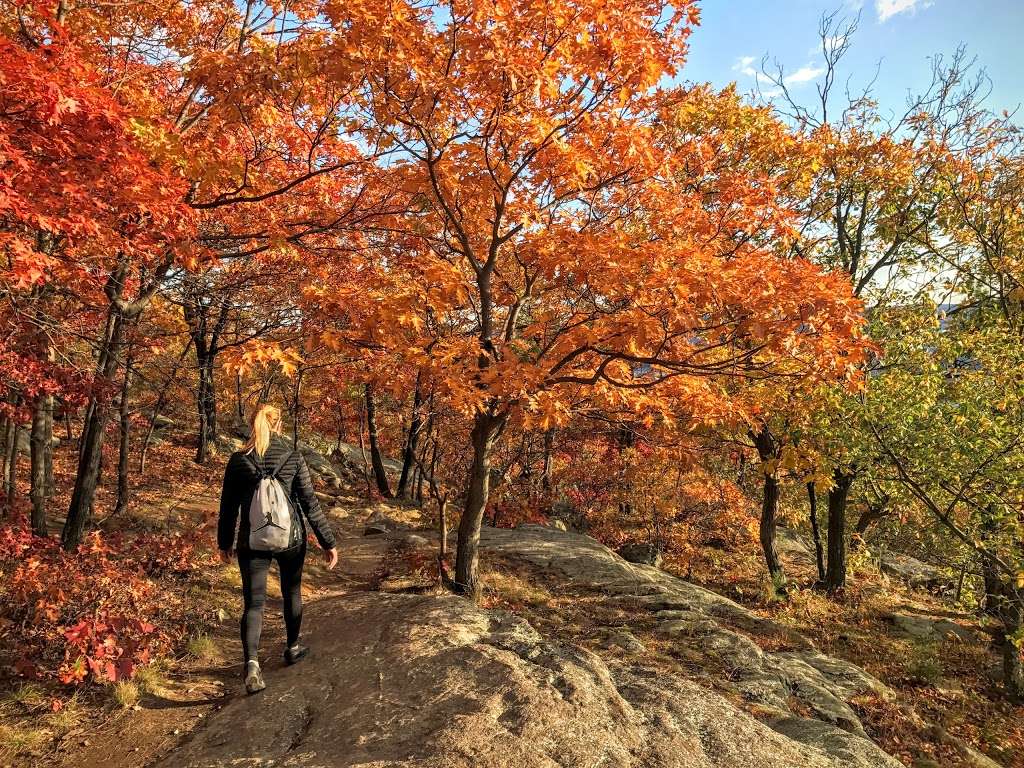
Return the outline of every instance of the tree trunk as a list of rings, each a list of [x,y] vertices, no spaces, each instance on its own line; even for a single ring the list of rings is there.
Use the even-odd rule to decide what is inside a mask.
[[[51,498],[54,494],[55,490],[55,484],[53,468],[54,422],[55,398],[51,395],[49,398],[49,403],[44,414],[44,432],[46,436],[47,446],[44,455],[44,466],[43,470],[46,486],[46,493],[47,499]]]
[[[845,533],[847,500],[849,490],[854,478],[854,474],[836,470],[833,475],[834,485],[828,494],[828,533],[827,538],[828,558],[825,582],[825,588],[830,593],[834,593],[844,588],[846,577],[846,544]]]
[[[31,486],[30,495],[32,506],[31,522],[33,533],[38,536],[46,536],[48,532],[46,519],[47,501],[52,481],[48,471],[52,472],[52,419],[53,397],[50,393],[40,397],[35,406],[32,422],[30,443],[31,457]]]
[[[241,372],[239,370],[235,377],[235,420],[238,425],[245,425],[245,420],[244,405],[243,401]]]
[[[384,498],[393,498],[380,451],[376,424],[373,385],[368,382],[365,387],[366,418],[369,438],[371,461],[374,478],[379,491]]]
[[[463,514],[459,525],[456,558],[455,588],[459,593],[476,597],[480,589],[478,567],[480,532],[490,493],[490,463],[494,442],[508,417],[480,411],[475,417],[471,438],[473,453]]]
[[[553,460],[553,453],[555,432],[553,428],[549,428],[544,432],[543,451],[543,466],[541,478],[541,488],[544,493],[549,492],[551,487],[551,479]]]
[[[767,567],[776,593],[784,594],[786,590],[786,580],[785,573],[777,552],[776,545],[777,516],[780,493],[780,487],[777,477],[773,474],[766,474],[764,482],[761,515],[759,527],[759,536]]]
[[[197,394],[197,406],[199,421],[195,462],[199,464],[205,464],[209,456],[209,446],[216,440],[217,426],[217,412],[215,382],[214,376],[215,370],[215,355],[206,349],[205,345],[196,340],[197,359],[199,378]]]
[[[62,417],[64,422],[67,442],[70,443],[74,442],[73,432],[71,423],[70,410],[69,406],[65,403],[62,409]]]
[[[130,490],[129,483],[130,422],[129,393],[132,362],[129,356],[125,369],[119,403],[119,451],[117,497],[113,514],[121,514],[127,509]]]
[[[195,463],[205,464],[209,455],[209,446],[217,439],[217,413],[215,371],[215,359],[221,348],[219,344],[220,336],[226,326],[232,304],[229,297],[223,297],[215,318],[211,317],[212,305],[207,302],[209,287],[198,281],[191,287],[189,299],[182,304],[183,316],[189,328],[191,340],[195,347],[198,376],[197,398],[196,402],[199,422]]]
[[[439,528],[439,557],[442,562],[446,560],[448,555],[448,527],[447,516],[448,500],[446,496],[438,500]]]
[[[401,474],[395,494],[399,499],[408,497],[408,491],[410,474],[415,464],[417,446],[422,425],[421,407],[422,403],[421,384],[421,377],[418,373],[414,390],[412,411],[410,425],[404,450]]]
[[[764,472],[762,503],[759,527],[759,537],[768,571],[776,594],[786,594],[786,579],[783,567],[776,548],[777,517],[780,494],[780,486],[776,469]],[[777,458],[778,443],[766,426],[758,434],[750,433],[762,465]]]
[[[109,405],[103,392],[91,397],[83,426],[77,473],[66,520],[62,533],[62,541],[64,548],[70,551],[77,549],[90,515],[99,479],[105,428],[109,418]],[[112,321],[109,334],[101,345],[96,378],[110,379],[116,370],[117,358],[124,332],[124,320],[116,308],[111,308]]]
[[[277,371],[273,370],[269,375],[261,388],[259,397],[257,402],[258,404],[266,402],[268,398],[273,385],[275,381]]]
[[[358,434],[360,454],[361,456],[364,480],[366,484],[366,497],[370,498],[372,495],[371,471],[369,467],[364,438],[365,404],[365,400],[362,408],[360,408],[358,418]]]
[[[420,453],[417,464],[416,497],[417,503],[422,506],[424,498],[424,486],[427,482],[426,476],[428,472],[426,461],[428,451],[432,449],[432,454],[429,471],[429,487],[433,488],[436,484],[435,474],[437,461],[437,442],[434,435],[433,399],[428,400],[428,416],[424,440],[421,444]]]
[[[807,482],[807,489],[810,514],[809,514],[815,551],[815,555],[818,578],[819,583],[824,583],[826,575],[826,571],[823,548],[817,512],[817,500],[815,482]]]
[[[3,428],[0,432],[2,439],[0,442],[0,450],[2,450],[2,468],[0,468],[0,486],[5,498],[8,484],[9,465],[10,459],[13,454],[14,421],[13,417],[3,421]]]
[[[1014,702],[1024,702],[1024,658],[1022,658],[1022,650],[1014,641],[1015,637],[1019,639],[1024,631],[1024,603],[1020,594],[1008,586],[1006,590],[1005,600],[1000,609],[1000,615],[1004,625],[1005,636],[1003,644],[1003,660],[1004,682],[1007,694]]]
[[[337,410],[337,427],[335,452],[341,454],[344,434],[344,413],[341,405],[339,402]]]
[[[21,426],[16,420],[12,419],[12,424],[9,435],[8,442],[10,447],[6,464],[6,504],[9,515],[13,509],[17,491],[17,466],[19,455],[19,441],[21,430]]]

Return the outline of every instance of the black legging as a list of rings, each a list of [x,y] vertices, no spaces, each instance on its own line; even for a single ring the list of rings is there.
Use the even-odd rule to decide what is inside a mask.
[[[242,582],[244,605],[240,626],[245,661],[257,660],[261,634],[268,573],[272,559],[278,563],[288,647],[294,645],[298,639],[302,616],[301,583],[306,548],[305,543],[288,551],[273,554],[238,551],[238,560]]]

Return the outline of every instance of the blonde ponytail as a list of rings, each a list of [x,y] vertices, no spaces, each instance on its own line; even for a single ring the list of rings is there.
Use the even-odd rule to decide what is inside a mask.
[[[261,404],[253,411],[250,424],[251,428],[250,436],[244,448],[245,452],[255,451],[258,456],[262,457],[269,446],[271,434],[281,434],[281,416],[280,411],[277,407],[267,404]]]

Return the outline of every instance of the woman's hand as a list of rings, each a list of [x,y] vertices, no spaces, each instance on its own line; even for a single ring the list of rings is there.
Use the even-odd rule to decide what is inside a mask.
[[[338,554],[337,549],[332,547],[332,548],[324,551],[324,557],[327,563],[326,568],[329,570],[333,570],[337,564],[338,560]]]
[[[229,564],[232,562],[234,555],[234,550],[219,550],[219,555],[221,562],[225,564]]]

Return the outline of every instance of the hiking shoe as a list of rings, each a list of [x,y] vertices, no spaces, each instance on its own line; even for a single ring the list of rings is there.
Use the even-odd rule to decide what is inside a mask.
[[[258,662],[251,661],[246,664],[245,679],[245,687],[248,694],[255,694],[265,689],[266,685]]]
[[[303,658],[308,655],[310,649],[306,646],[295,644],[285,650],[284,655],[285,662],[289,665],[295,664]]]

